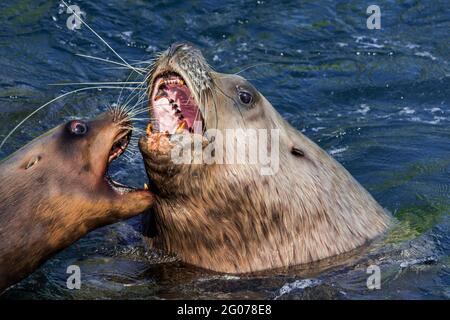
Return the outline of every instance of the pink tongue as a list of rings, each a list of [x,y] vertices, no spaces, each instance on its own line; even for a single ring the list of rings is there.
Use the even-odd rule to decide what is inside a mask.
[[[189,89],[185,86],[169,85],[167,91],[169,101],[170,100],[174,100],[176,104],[180,107],[182,113],[189,127],[193,127],[194,122],[198,115],[198,109],[196,105]]]

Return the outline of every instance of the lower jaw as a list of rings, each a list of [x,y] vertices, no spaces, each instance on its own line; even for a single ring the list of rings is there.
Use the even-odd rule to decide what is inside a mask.
[[[139,190],[138,189],[125,185],[119,182],[115,181],[108,175],[106,175],[105,178],[106,181],[111,188],[117,193],[121,195],[135,191]]]

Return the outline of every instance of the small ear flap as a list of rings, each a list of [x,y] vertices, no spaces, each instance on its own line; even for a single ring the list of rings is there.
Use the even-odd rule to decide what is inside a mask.
[[[27,170],[33,166],[42,159],[41,158],[40,156],[33,156],[29,161],[25,167],[25,170]]]

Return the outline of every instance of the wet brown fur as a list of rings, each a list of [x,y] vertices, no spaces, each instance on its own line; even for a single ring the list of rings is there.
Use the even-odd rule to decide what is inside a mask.
[[[258,165],[175,165],[162,154],[148,150],[145,140],[140,140],[140,147],[144,157],[149,178],[155,183],[160,193],[150,215],[146,216],[144,222],[150,245],[176,254],[185,262],[205,268],[228,273],[242,273],[301,264],[319,260],[346,252],[361,246],[385,231],[391,218],[361,185],[337,162],[318,146],[287,123],[263,96],[242,77],[216,73],[209,68],[198,50],[186,45],[162,54],[149,78],[151,82],[158,73],[168,69],[181,74],[194,94],[197,102],[206,107],[207,128],[225,129],[229,128],[280,129],[280,166],[278,172],[271,176],[261,176]],[[236,88],[243,88],[253,94],[254,101],[251,107],[241,105],[236,97]],[[194,67],[204,70],[209,80],[202,79],[204,90],[195,90],[200,79],[191,79]],[[301,149],[302,157],[292,154],[292,147]]]
[[[66,127],[62,125],[35,140],[0,163],[0,263],[0,293],[6,288],[24,278],[54,254],[73,243],[93,229],[133,216],[147,209],[153,201],[153,196],[148,192],[133,192],[121,195],[109,189],[105,183],[103,176],[109,151],[117,134],[120,130],[118,125],[112,121],[112,116],[108,114],[89,122],[89,133],[83,138],[69,136]],[[26,169],[29,162],[38,156],[40,160],[32,166]]]

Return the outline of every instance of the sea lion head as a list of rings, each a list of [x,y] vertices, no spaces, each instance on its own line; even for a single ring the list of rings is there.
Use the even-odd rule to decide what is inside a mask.
[[[173,135],[180,134],[191,137],[191,141],[200,140],[203,150],[216,138],[215,133],[219,132],[225,134],[227,130],[243,129],[248,130],[264,130],[279,129],[282,120],[268,101],[249,81],[239,75],[219,73],[213,70],[206,61],[200,50],[190,44],[182,43],[175,43],[160,55],[148,77],[149,86],[150,112],[153,119],[148,137],[140,140],[139,146],[149,168],[148,172],[151,181],[155,183],[160,194],[188,193],[192,192],[192,186],[188,185],[185,191],[180,185],[180,181],[193,176],[209,176],[216,165],[209,162],[209,165],[199,164],[193,159],[188,165],[176,165],[169,159],[173,146],[171,139]],[[250,168],[255,171],[260,169],[257,163]]]
[[[33,219],[51,219],[54,214],[62,221],[71,219],[76,225],[81,222],[90,226],[106,224],[111,221],[132,216],[147,209],[153,201],[153,195],[146,190],[134,190],[111,180],[108,176],[108,168],[110,163],[124,152],[130,140],[131,134],[131,124],[126,114],[115,109],[92,120],[73,120],[59,126],[39,137],[2,161],[0,175],[2,182],[1,190],[3,202],[0,206],[2,211],[21,210],[25,212],[40,212]]]
[[[359,247],[385,230],[389,220],[388,215],[345,169],[318,146],[287,123],[264,96],[246,80],[239,75],[218,73],[209,66],[199,50],[190,44],[176,43],[159,56],[148,76],[149,104],[152,121],[147,136],[138,141],[149,179],[159,195],[151,212],[144,221],[146,231],[152,245],[176,254],[184,261],[202,267],[223,272],[239,273],[293,265],[319,260]],[[203,156],[211,154],[214,161],[196,161],[199,152]],[[246,143],[241,151],[245,159],[243,163],[237,160],[242,141]],[[192,150],[191,157],[179,156],[179,150]],[[258,136],[255,143],[241,138]],[[250,156],[254,155],[256,146],[256,161],[250,161]],[[232,150],[234,159],[228,161]],[[226,148],[228,142],[235,147]],[[273,160],[265,163],[261,158]],[[185,140],[178,136],[191,138]],[[267,155],[263,158],[260,151]]]
[[[150,207],[154,201],[153,195],[147,190],[135,190],[113,181],[107,176],[108,168],[110,163],[124,152],[130,140],[131,134],[131,124],[127,115],[119,109],[115,109],[92,120],[73,120],[57,127],[41,136],[0,162],[0,236],[2,240],[0,244],[0,292],[28,275],[54,254],[70,245],[92,230],[137,215]]]

